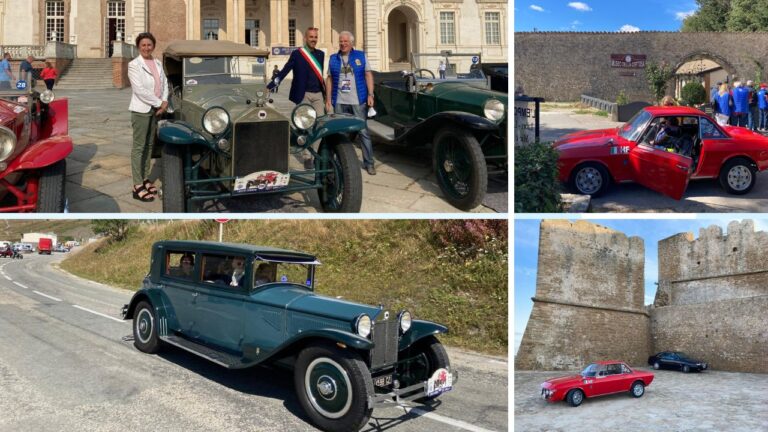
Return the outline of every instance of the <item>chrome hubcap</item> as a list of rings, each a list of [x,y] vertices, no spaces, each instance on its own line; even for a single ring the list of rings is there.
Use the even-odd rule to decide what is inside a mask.
[[[448,160],[446,160],[443,165],[444,169],[444,171],[448,173],[453,172],[454,168],[454,165],[452,161]]]
[[[578,172],[576,178],[576,185],[579,191],[585,194],[592,194],[598,191],[602,185],[603,181],[602,177],[599,171],[592,167],[586,167]]]
[[[327,376],[322,376],[318,382],[317,387],[318,391],[323,398],[327,399],[331,399],[334,397],[336,390],[336,383],[331,377]]]
[[[634,393],[636,396],[640,396],[643,392],[643,388],[641,385],[637,384],[634,388]]]
[[[746,166],[740,165],[734,167],[729,170],[728,175],[728,183],[730,187],[734,189],[739,191],[744,190],[749,186],[752,180],[752,173]]]
[[[576,392],[578,393],[575,393],[573,399],[575,403],[580,403],[582,399],[582,396],[580,392]]]

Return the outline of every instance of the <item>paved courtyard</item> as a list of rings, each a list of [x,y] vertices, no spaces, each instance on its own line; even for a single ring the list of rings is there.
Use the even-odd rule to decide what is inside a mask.
[[[127,108],[131,97],[130,88],[119,90],[58,90],[57,97],[69,98],[69,128],[75,145],[73,153],[67,158],[66,194],[69,212],[118,213],[145,213],[162,212],[162,202],[158,199],[148,204],[133,199],[130,161],[131,139],[130,115]],[[390,148],[374,145],[378,174],[372,177],[363,171],[363,202],[361,211],[368,213],[448,213],[461,212],[444,200],[431,170],[429,152]],[[317,212],[321,210],[316,191],[310,191],[282,196],[251,197],[207,203],[203,211],[228,212]],[[489,177],[489,192],[484,203],[472,212],[507,212],[507,176]],[[294,105],[286,99],[290,83],[284,83],[275,98],[274,107],[288,116]],[[150,179],[159,179],[160,173],[159,164],[154,164]],[[291,166],[298,166],[299,162],[292,157]],[[358,147],[358,159],[363,160]]]

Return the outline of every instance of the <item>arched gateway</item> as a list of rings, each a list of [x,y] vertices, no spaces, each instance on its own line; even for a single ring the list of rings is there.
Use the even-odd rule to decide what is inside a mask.
[[[386,46],[384,51],[386,54],[385,58],[388,65],[388,70],[392,71],[408,69],[410,53],[419,51],[420,25],[420,20],[417,11],[412,7],[408,5],[402,5],[394,8],[388,12],[384,23],[387,33],[384,39]]]
[[[768,71],[763,69],[768,62],[768,53],[758,48],[768,45],[768,33],[738,33],[716,32],[689,33],[675,32],[643,32],[625,33],[603,32],[520,32],[515,34],[514,44],[515,86],[521,87],[526,95],[542,97],[551,101],[576,101],[584,94],[612,101],[623,91],[630,100],[652,100],[653,96],[644,73],[644,66],[649,62],[668,65],[675,73],[675,78],[668,85],[668,94],[678,93],[682,83],[694,75],[705,84],[707,90],[718,81],[731,82],[736,79],[768,80]]]

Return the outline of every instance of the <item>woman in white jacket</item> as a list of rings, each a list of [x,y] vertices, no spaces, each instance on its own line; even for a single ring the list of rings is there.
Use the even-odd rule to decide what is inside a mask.
[[[130,62],[128,68],[128,75],[132,90],[132,98],[129,106],[133,131],[133,146],[131,154],[133,185],[133,197],[138,200],[146,202],[153,201],[158,189],[148,178],[150,170],[151,156],[157,128],[157,118],[167,111],[168,101],[168,83],[160,61],[151,57],[157,42],[151,33],[146,32],[137,35],[136,42],[140,55]]]

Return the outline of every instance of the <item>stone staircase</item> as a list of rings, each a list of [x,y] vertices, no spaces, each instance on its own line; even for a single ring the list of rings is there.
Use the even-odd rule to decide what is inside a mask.
[[[78,58],[73,60],[68,70],[61,76],[54,89],[70,90],[73,89],[106,89],[113,88],[112,60],[108,58],[98,58],[94,59],[86,58]]]

